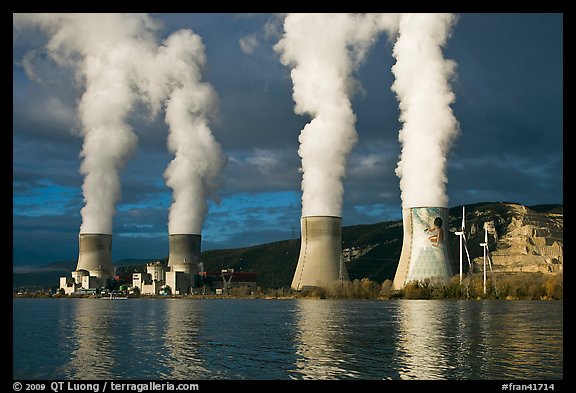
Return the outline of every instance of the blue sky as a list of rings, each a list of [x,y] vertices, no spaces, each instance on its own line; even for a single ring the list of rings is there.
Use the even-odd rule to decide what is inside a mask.
[[[468,14],[460,14],[443,54],[457,63],[457,77],[452,86],[457,99],[452,108],[461,128],[448,156],[448,206],[490,201],[511,201],[528,205],[563,202],[563,14]],[[301,205],[298,135],[309,119],[294,114],[290,70],[282,64],[272,47],[280,38],[272,33],[276,16],[269,14],[152,14],[163,26],[158,32],[159,41],[181,28],[191,29],[203,38],[208,63],[202,78],[213,86],[219,98],[219,113],[211,128],[229,161],[223,171],[217,201],[211,201],[203,229],[203,250],[247,246],[299,236]],[[34,70],[41,82],[33,80],[24,72],[24,56],[31,51],[41,54],[47,38],[31,30],[13,35],[13,264],[15,269],[77,258],[79,230],[83,203],[79,153],[82,145],[75,118],[76,105],[83,87],[75,83],[70,72],[55,65],[47,56],[35,56]],[[398,104],[392,89],[392,44],[383,33],[355,75],[363,89],[352,100],[359,140],[348,159],[347,176],[344,181],[343,226],[401,219],[400,181],[394,172],[400,154]],[[150,121],[136,109],[128,119],[139,138],[138,149],[121,172],[122,194],[113,223],[113,259],[136,258],[156,259],[168,256],[167,219],[172,196],[161,175],[172,158],[166,147],[167,130],[160,116]]]

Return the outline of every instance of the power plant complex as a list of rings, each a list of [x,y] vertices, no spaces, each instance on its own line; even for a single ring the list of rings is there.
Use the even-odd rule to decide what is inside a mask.
[[[234,272],[234,269],[226,269],[216,272],[199,271],[198,267],[201,263],[201,234],[170,234],[169,239],[169,254],[167,266],[159,261],[146,263],[146,272],[134,272],[129,279],[133,287],[141,294],[155,295],[160,294],[173,294],[178,295],[192,293],[196,287],[206,292],[206,286],[218,293],[234,287],[256,288],[256,273],[244,272]],[[112,264],[111,249],[112,234],[88,234],[80,233],[79,238],[79,252],[77,268],[72,272],[71,277],[60,277],[60,290],[67,294],[87,292],[93,292],[107,286],[108,281],[115,278]]]
[[[446,197],[434,195],[447,184],[446,155],[459,126],[450,106],[456,98],[449,84],[455,75],[456,62],[443,59],[442,52],[457,17],[453,14],[435,13],[349,14],[345,13],[327,14],[288,13],[283,18],[283,31],[273,49],[291,70],[295,114],[312,117],[298,136],[302,176],[301,246],[291,286],[295,291],[349,280],[342,249],[342,203],[348,156],[358,141],[352,96],[362,85],[354,75],[380,34],[384,32],[396,40],[392,52],[396,61],[391,70],[395,79],[391,87],[399,103],[401,128],[398,136],[403,148],[396,172],[400,178],[403,206],[404,239],[393,287],[401,290],[408,282],[429,279],[447,280],[452,275],[447,242],[448,209]],[[164,172],[165,184],[174,190],[168,228],[169,254],[166,264],[150,264],[134,278],[140,291],[155,293],[168,288],[172,294],[189,294],[199,284],[201,257],[201,228],[207,209],[206,198],[213,196],[227,159],[208,125],[217,111],[218,95],[212,85],[203,80],[202,73],[207,61],[202,38],[187,28],[170,35],[159,47],[153,23],[141,23],[141,14],[124,28],[127,15],[106,14],[106,23],[120,27],[105,37],[107,45],[90,45],[102,40],[101,34],[76,21],[77,15],[13,15],[17,26],[35,26],[49,37],[45,53],[58,65],[67,65],[82,81],[84,92],[79,98],[76,112],[83,135],[81,173],[85,175],[82,190],[86,204],[82,212],[77,266],[70,277],[60,277],[60,289],[66,293],[105,287],[114,276],[112,261],[112,220],[120,194],[120,171],[137,145],[138,138],[130,125],[131,111],[148,109],[153,118],[162,107],[169,133],[166,147],[175,156]],[[141,61],[119,61],[115,55],[119,49],[132,48]],[[106,83],[112,77],[114,90]],[[84,33],[87,40],[77,40]],[[226,280],[224,268],[221,280]]]
[[[401,129],[398,136],[403,148],[396,172],[401,181],[403,206],[403,245],[393,284],[394,289],[402,289],[408,282],[428,279],[447,280],[452,274],[448,253],[447,235],[448,211],[444,202],[429,190],[443,190],[446,182],[445,159],[451,141],[457,133],[458,124],[449,105],[455,100],[449,86],[456,64],[439,56],[455,20],[453,14],[391,14],[390,19],[384,14],[296,14],[284,16],[284,33],[274,48],[284,65],[290,66],[296,114],[313,117],[300,132],[298,153],[301,157],[302,187],[301,246],[290,288],[298,291],[349,280],[342,249],[342,197],[347,157],[358,140],[351,97],[354,90],[347,87],[356,84],[353,73],[377,35],[384,31],[397,38],[392,53],[397,60],[391,70],[396,79],[391,88],[399,102]],[[205,62],[203,48],[196,51],[182,38],[167,41],[163,48],[177,48],[146,54],[146,58],[168,65],[178,53],[180,67],[162,68],[151,74],[157,63],[137,62],[124,69],[124,63],[110,60],[100,52],[92,53],[92,48],[75,48],[89,66],[108,59],[107,67],[99,67],[121,75],[137,73],[123,89],[139,94],[127,94],[123,107],[133,108],[133,99],[143,94],[150,109],[165,102],[166,122],[169,126],[168,148],[175,156],[164,173],[167,185],[173,189],[173,203],[169,217],[176,221],[190,216],[196,219],[173,226],[169,219],[169,253],[167,264],[150,264],[133,279],[142,293],[154,293],[167,289],[173,294],[189,294],[199,284],[201,251],[201,227],[206,211],[203,199],[213,191],[214,181],[226,163],[221,148],[207,126],[215,91],[200,78],[200,65]],[[82,125],[88,141],[96,140],[93,133],[102,129],[112,137],[117,127],[130,137],[117,138],[118,149],[107,155],[99,155],[100,144],[84,142],[82,154],[86,160],[82,169],[86,174],[83,190],[86,202],[115,204],[115,198],[102,198],[99,187],[92,187],[93,179],[108,175],[115,179],[136,138],[125,124],[128,110],[122,112],[115,124],[106,117],[115,101],[86,99],[93,96],[85,93],[80,102]],[[60,277],[60,289],[67,293],[73,293],[80,289],[103,288],[114,275],[111,254],[112,234],[83,233],[81,228],[77,269],[68,277]],[[85,75],[88,92],[98,95],[101,86]],[[98,221],[97,210],[89,209],[84,212],[91,220]],[[76,37],[61,34],[62,43],[76,43]],[[105,161],[110,156],[118,160],[111,166]],[[166,89],[155,89],[158,83],[166,84]],[[116,183],[111,197],[120,191]],[[133,46],[155,48],[156,44]],[[200,38],[191,32],[185,37]],[[222,279],[226,283],[225,272],[223,268]],[[53,27],[60,28],[58,19]]]
[[[129,280],[140,294],[169,294],[178,295],[205,292],[207,283],[211,289],[225,290],[233,286],[243,286],[256,288],[256,273],[236,272],[232,269],[224,269],[220,272],[204,272],[201,261],[201,234],[170,234],[168,263],[148,262],[145,272],[133,272]],[[449,256],[447,235],[448,209],[444,207],[412,207],[402,209],[403,223],[403,240],[401,253],[392,288],[400,291],[408,282],[428,279],[445,281],[450,279],[452,272]],[[301,238],[299,258],[291,284],[292,289],[299,291],[316,287],[326,287],[334,283],[349,280],[348,271],[344,262],[342,246],[342,218],[335,216],[301,216]],[[79,233],[79,251],[77,267],[70,277],[60,277],[60,290],[67,294],[82,292],[103,288],[115,277],[111,254],[112,234]]]

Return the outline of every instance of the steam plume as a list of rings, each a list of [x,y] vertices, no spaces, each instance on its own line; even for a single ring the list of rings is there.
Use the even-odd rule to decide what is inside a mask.
[[[126,122],[126,118],[133,106],[136,97],[131,86],[131,72],[133,68],[133,59],[154,24],[146,15],[135,14],[128,17],[116,14],[14,14],[14,27],[21,27],[30,25],[39,27],[50,36],[46,47],[48,54],[58,65],[71,67],[75,73],[76,79],[86,87],[78,106],[78,114],[84,139],[80,156],[82,160],[80,171],[84,176],[83,191],[85,204],[81,212],[83,220],[80,233],[112,233],[112,218],[115,212],[115,205],[120,197],[119,172],[136,147],[138,138]]]
[[[173,200],[169,217],[169,234],[200,234],[207,209],[207,197],[214,197],[218,184],[218,175],[226,163],[221,147],[214,137],[209,126],[209,119],[217,104],[217,96],[211,85],[202,81],[202,70],[206,63],[206,59],[201,38],[189,30],[179,30],[168,37],[143,71],[144,81],[141,88],[148,98],[148,103],[153,111],[157,111],[160,104],[164,105],[166,109],[165,121],[169,125],[168,148],[175,156],[164,173],[167,185],[173,189]]]
[[[299,137],[300,146],[298,152],[301,158],[302,180],[302,216],[318,215],[341,216],[344,189],[341,181],[345,177],[347,156],[355,145],[358,139],[355,124],[356,118],[351,108],[350,96],[358,86],[358,82],[352,77],[352,73],[362,61],[377,35],[389,22],[387,17],[377,14],[288,14],[284,21],[284,35],[274,48],[281,56],[281,63],[292,67],[291,74],[296,113],[301,115],[308,114],[313,118],[303,129]]]
[[[396,79],[391,89],[397,94],[403,127],[399,134],[402,150],[396,173],[400,178],[401,195],[403,208],[426,206],[448,207],[448,199],[446,192],[447,175],[446,170],[446,156],[458,131],[458,123],[454,116],[450,104],[456,100],[449,83],[455,71],[456,65],[454,61],[443,59],[442,48],[446,43],[455,20],[453,14],[401,14],[399,22],[399,35],[393,51],[397,63],[391,68]]]
[[[212,194],[216,185],[214,179],[224,164],[221,151],[208,126],[208,114],[215,104],[216,95],[210,85],[201,82],[201,69],[206,61],[200,37],[189,30],[174,32],[159,48],[154,33],[159,26],[146,14],[14,14],[14,29],[36,25],[49,35],[47,52],[58,65],[70,67],[75,73],[77,80],[86,87],[77,108],[83,137],[81,172],[84,176],[83,191],[85,205],[82,209],[81,233],[111,233],[115,206],[120,197],[119,171],[136,148],[138,138],[125,119],[139,100],[143,100],[155,115],[162,106],[166,109],[166,122],[169,126],[168,147],[176,156],[165,172],[166,183],[173,188],[174,203],[171,207],[169,233],[200,233],[206,210],[206,197]]]

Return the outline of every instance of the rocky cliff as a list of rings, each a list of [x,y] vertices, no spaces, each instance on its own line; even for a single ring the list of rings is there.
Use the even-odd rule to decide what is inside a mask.
[[[493,270],[500,273],[536,272],[553,274],[563,272],[563,211],[561,206],[535,206],[531,208],[522,205],[511,203],[501,203],[473,207],[466,215],[468,246],[474,251],[472,255],[474,271],[481,271],[484,262],[483,251],[480,245],[484,240],[484,227],[488,233],[488,248]],[[457,217],[451,224],[456,226]]]

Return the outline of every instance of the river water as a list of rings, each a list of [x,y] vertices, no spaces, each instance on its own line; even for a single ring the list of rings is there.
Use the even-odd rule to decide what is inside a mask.
[[[555,301],[350,300],[178,299],[131,299],[125,300],[33,298],[14,298],[13,303],[13,378],[32,380],[124,379],[227,380],[350,379],[487,380],[563,380],[563,301]]]

